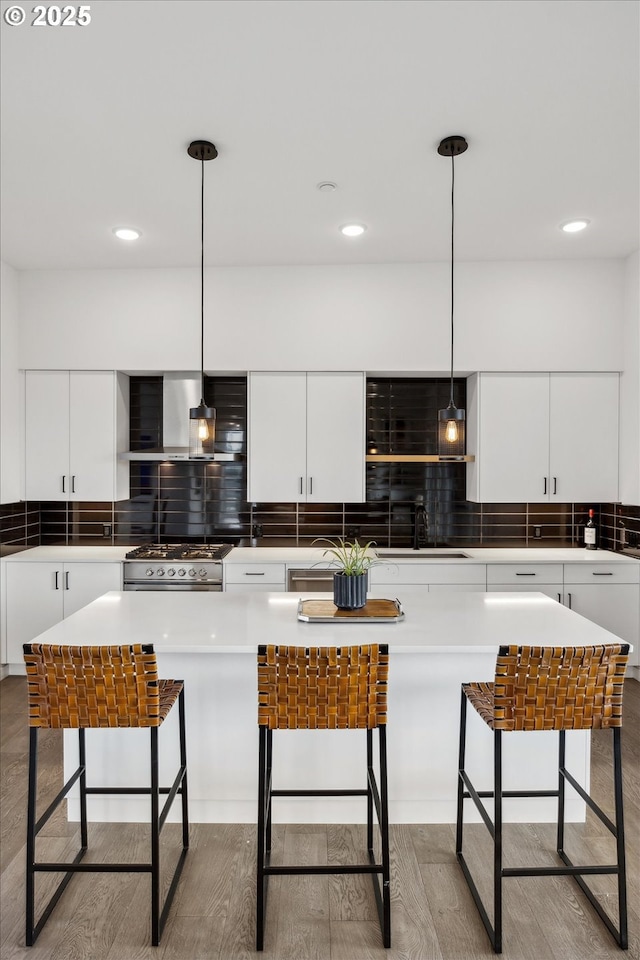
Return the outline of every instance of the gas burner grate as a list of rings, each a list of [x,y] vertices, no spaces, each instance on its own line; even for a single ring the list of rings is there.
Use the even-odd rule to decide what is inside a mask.
[[[126,554],[126,559],[157,560],[221,560],[232,548],[232,544],[146,544],[138,547]]]

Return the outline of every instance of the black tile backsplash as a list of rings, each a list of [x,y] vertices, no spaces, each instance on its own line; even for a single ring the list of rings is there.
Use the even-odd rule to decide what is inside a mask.
[[[261,528],[260,544],[278,546],[308,545],[317,537],[355,537],[375,541],[381,546],[411,546],[416,502],[423,502],[428,516],[428,543],[440,546],[580,546],[590,505],[596,509],[601,547],[611,549],[640,545],[640,506],[557,503],[478,504],[466,500],[466,467],[460,463],[367,463],[365,503],[348,504],[247,503],[246,498],[246,432],[247,420],[246,377],[205,377],[205,403],[217,407],[216,450],[244,454],[243,460],[231,462],[131,462],[131,498],[115,503],[20,503],[0,505],[0,545],[9,548],[41,544],[127,544],[153,541],[248,542],[254,528]],[[367,384],[367,446],[381,453],[436,453],[437,410],[448,404],[450,384],[448,379],[370,378]],[[131,377],[131,448],[143,449],[162,445],[162,377]],[[466,406],[466,380],[456,379],[453,386],[456,406]]]
[[[12,552],[13,548],[26,547],[40,545],[40,504],[31,502],[17,502],[0,505],[0,545],[3,549],[0,553],[5,554]]]

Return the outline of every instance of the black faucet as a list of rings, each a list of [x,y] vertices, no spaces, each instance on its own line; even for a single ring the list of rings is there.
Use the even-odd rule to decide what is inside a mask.
[[[428,515],[424,503],[419,500],[416,503],[414,513],[413,536],[413,549],[417,550],[422,546],[426,545],[428,541]]]

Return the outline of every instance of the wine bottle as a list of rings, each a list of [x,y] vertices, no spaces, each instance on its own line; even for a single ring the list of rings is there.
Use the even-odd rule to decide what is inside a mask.
[[[594,518],[594,511],[591,507],[589,510],[589,518],[584,529],[584,544],[585,548],[594,550],[597,549],[597,527]]]

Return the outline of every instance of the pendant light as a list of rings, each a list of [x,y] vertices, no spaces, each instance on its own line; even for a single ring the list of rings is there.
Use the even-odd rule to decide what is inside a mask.
[[[206,406],[204,400],[204,283],[204,171],[205,161],[213,160],[219,155],[213,143],[203,140],[196,140],[190,144],[187,151],[189,156],[201,162],[201,362],[200,366],[201,378],[201,398],[198,407],[190,408],[189,415],[189,458],[214,459],[215,422],[216,418],[215,408]]]
[[[467,151],[468,144],[463,136],[451,136],[442,140],[438,147],[438,155],[451,157],[451,244],[450,301],[451,307],[450,320],[451,338],[450,361],[450,399],[447,408],[438,411],[438,453],[441,458],[459,459],[465,456],[465,411],[456,407],[454,402],[453,387],[454,339],[454,197],[455,157]]]

